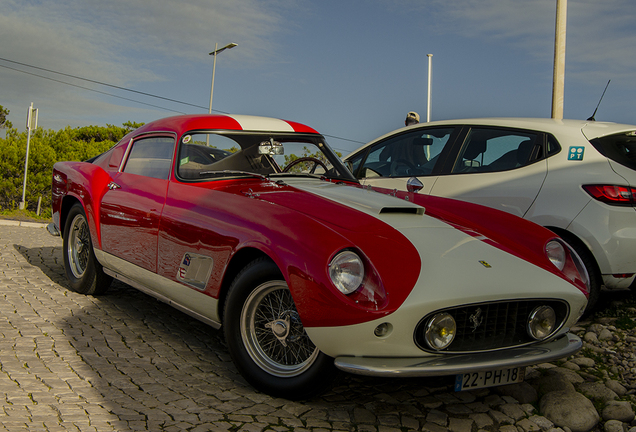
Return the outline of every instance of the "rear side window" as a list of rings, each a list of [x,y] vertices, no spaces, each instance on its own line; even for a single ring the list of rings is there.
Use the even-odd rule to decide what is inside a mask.
[[[460,151],[459,157],[453,168],[453,173],[493,172],[513,169],[530,164],[537,159],[537,154],[541,147],[538,135],[530,132],[483,128],[472,128],[467,137]]]
[[[561,147],[556,139],[556,138],[551,135],[547,135],[547,156],[551,156],[557,153],[561,150]],[[538,150],[540,150],[538,155],[537,158],[541,158],[543,157],[541,149]]]
[[[160,179],[168,179],[171,167],[172,154],[174,147],[174,138],[162,137],[151,137],[140,139],[134,142],[127,161],[123,171],[127,173],[135,174]]]
[[[589,142],[602,154],[606,157],[633,170],[636,170],[636,131],[631,131],[631,132],[616,134],[594,139]]]

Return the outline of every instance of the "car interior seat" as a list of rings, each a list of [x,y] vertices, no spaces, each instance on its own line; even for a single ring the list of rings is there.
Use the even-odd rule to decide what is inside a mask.
[[[467,172],[476,171],[481,166],[481,162],[476,160],[481,155],[486,151],[487,144],[485,139],[478,139],[477,137],[473,137],[464,151],[461,160],[457,161],[457,165],[455,167],[454,172]]]
[[[534,148],[534,143],[532,139],[528,139],[520,143],[516,153],[517,159],[517,166],[521,166],[526,165],[530,162],[531,155]]]

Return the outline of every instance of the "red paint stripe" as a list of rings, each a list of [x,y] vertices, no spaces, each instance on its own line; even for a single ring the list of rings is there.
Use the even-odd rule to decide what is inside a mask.
[[[311,133],[318,134],[318,132],[312,128],[303,124],[295,122],[284,120],[287,123],[293,128],[295,132],[302,133]]]

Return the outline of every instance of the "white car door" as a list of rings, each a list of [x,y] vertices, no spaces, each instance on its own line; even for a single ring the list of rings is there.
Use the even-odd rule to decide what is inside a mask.
[[[430,194],[438,196],[449,197],[484,205],[511,213],[523,217],[537,197],[547,174],[547,163],[543,155],[545,146],[543,142],[544,136],[535,132],[488,127],[472,127],[468,133],[454,162],[448,165],[450,171],[437,177]]]

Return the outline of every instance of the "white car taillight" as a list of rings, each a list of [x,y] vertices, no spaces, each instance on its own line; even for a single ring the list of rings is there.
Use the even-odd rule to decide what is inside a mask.
[[[596,200],[612,205],[621,206],[636,206],[636,188],[627,186],[611,185],[582,185],[583,189]]]

